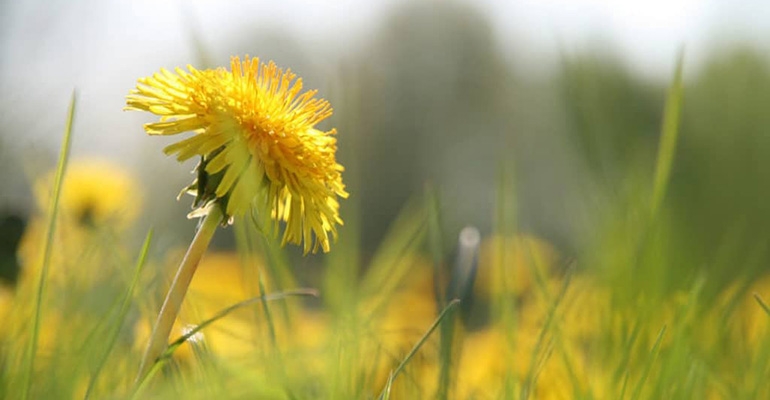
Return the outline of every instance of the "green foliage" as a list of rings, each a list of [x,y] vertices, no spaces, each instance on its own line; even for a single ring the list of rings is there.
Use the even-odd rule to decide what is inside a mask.
[[[137,245],[113,226],[84,225],[61,218],[59,199],[71,136],[74,102],[70,112],[48,213],[33,217],[25,236],[43,250],[40,262],[26,258],[13,292],[2,298],[0,340],[0,398],[190,398],[349,399],[371,398],[638,399],[681,398],[753,399],[770,398],[770,321],[767,237],[767,165],[770,92],[770,66],[755,51],[743,50],[715,57],[696,77],[684,76],[681,58],[667,90],[644,82],[617,62],[584,56],[566,61],[559,85],[577,158],[590,167],[587,227],[567,240],[570,246],[554,246],[527,231],[520,184],[511,159],[500,160],[491,216],[491,230],[474,249],[462,277],[451,268],[458,251],[448,238],[457,236],[448,222],[446,199],[434,185],[405,203],[376,247],[362,239],[370,208],[352,192],[339,241],[329,255],[299,258],[287,253],[264,227],[271,222],[266,209],[236,221],[232,228],[237,250],[227,262],[203,267],[191,289],[170,346],[145,380],[134,383],[146,338],[146,322],[154,319],[166,277],[152,279],[155,271],[165,274],[179,256],[160,239]],[[463,91],[474,84],[471,75],[451,86],[441,84],[440,106],[450,111],[461,107]],[[484,115],[499,106],[486,81],[471,93],[474,111]],[[464,35],[448,28],[443,34],[474,37],[467,54],[486,54],[487,30],[471,24]],[[372,111],[357,103],[361,123],[377,125],[384,132],[373,146],[389,141],[388,113],[365,115]],[[410,116],[394,125],[401,133],[415,130],[421,111],[391,100],[387,103]],[[392,22],[419,31],[430,44],[430,32],[422,32],[417,19],[395,15]],[[409,59],[415,50],[408,43],[392,47],[394,54]],[[408,134],[383,150],[388,154],[412,143]],[[416,85],[421,81],[407,68],[393,73]],[[446,128],[450,124],[433,114],[426,124]],[[392,179],[420,165],[398,165]],[[35,237],[35,217],[46,227]],[[440,17],[450,21],[466,21],[451,13]],[[473,290],[452,290],[473,280]],[[493,72],[499,59],[481,69]],[[362,188],[384,183],[374,178]]]
[[[43,260],[38,281],[36,295],[33,308],[33,321],[22,368],[25,372],[21,389],[21,398],[26,400],[29,396],[31,381],[34,369],[34,362],[36,357],[39,335],[41,314],[51,260],[59,203],[60,195],[71,144],[73,122],[75,113],[75,94],[73,90],[59,159],[57,166],[54,186],[50,204],[47,231],[43,251]]]

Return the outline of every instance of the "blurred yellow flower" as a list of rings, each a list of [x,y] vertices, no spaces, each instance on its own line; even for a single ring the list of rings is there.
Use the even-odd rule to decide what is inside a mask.
[[[428,289],[425,284],[420,284],[420,275],[426,278],[432,283],[430,275],[416,271],[418,281],[411,285],[393,294],[390,298],[385,309],[381,310],[379,314],[374,314],[372,323],[364,328],[364,332],[371,333],[370,340],[364,342],[363,351],[371,355],[365,364],[365,368],[372,368],[374,382],[378,382],[378,387],[385,384],[390,373],[410,350],[421,338],[429,328],[437,315],[436,301],[433,291]],[[424,364],[432,362],[433,350],[438,349],[438,334],[430,336],[421,350],[410,363],[410,367],[419,368]],[[372,363],[371,359],[377,359],[380,363]]]
[[[85,158],[72,160],[67,167],[61,191],[59,213],[66,223],[87,227],[110,225],[114,228],[125,228],[135,220],[141,208],[142,194],[137,180],[128,171],[106,160]],[[35,183],[35,193],[39,210],[48,209],[55,171],[51,172]]]
[[[736,350],[755,354],[770,334],[770,317],[758,302],[754,296],[758,295],[764,302],[770,301],[770,275],[759,277],[746,286],[737,281],[727,286],[719,295],[714,306],[710,309],[705,318],[710,324],[723,327],[727,330],[705,330],[700,333],[707,346],[714,346],[720,339],[720,335],[728,337],[730,342],[735,344]]]
[[[271,335],[267,316],[261,303],[255,303],[234,311],[200,330],[188,341],[175,350],[173,359],[183,365],[191,366],[200,355],[205,354],[252,373],[268,376],[274,372],[270,363],[262,364],[253,361],[279,350],[290,374],[307,379],[307,375],[322,376],[333,366],[327,364],[326,352],[331,341],[328,316],[320,312],[314,312],[289,304],[288,321],[283,309],[285,300],[268,303],[272,312],[271,321],[276,337]],[[175,340],[226,308],[238,303],[258,296],[256,281],[252,282],[249,273],[256,268],[243,268],[241,255],[234,252],[210,252],[203,257],[193,278],[178,317],[173,326],[169,340]],[[138,320],[134,327],[134,346],[137,351],[147,342],[152,329],[149,316]],[[255,262],[257,271],[263,269],[264,265],[260,259],[251,259],[248,263]]]
[[[203,257],[191,282],[177,321],[177,327],[193,327],[214,316],[221,311],[233,305],[259,296],[257,274],[262,274],[267,292],[272,292],[270,279],[261,259],[252,259],[248,261],[249,268],[244,268],[242,256],[235,252],[210,252]],[[250,352],[262,350],[272,342],[263,305],[259,303],[254,303],[248,306],[233,311],[202,330],[196,337],[216,356],[232,360],[247,358]],[[289,346],[288,341],[293,340],[297,332],[292,330],[304,325],[303,319],[309,314],[289,305],[291,328],[281,312],[276,311],[272,318],[273,327],[277,333],[278,345]],[[279,310],[288,305],[275,302],[268,306]],[[256,270],[255,275],[249,275]]]
[[[10,286],[3,284],[5,283],[0,282],[0,320],[4,321],[8,321],[8,315],[13,306],[13,299],[14,295],[13,290]],[[0,329],[0,340],[2,340],[5,334],[6,330],[5,323]]]
[[[146,133],[157,135],[172,135],[190,131],[193,136],[166,147],[164,151],[183,161],[199,155],[198,177],[188,189],[197,196],[193,206],[201,209],[218,202],[226,216],[243,215],[249,210],[253,199],[258,198],[267,206],[276,225],[281,221],[286,222],[282,243],[304,244],[304,252],[330,249],[329,234],[336,238],[336,224],[340,224],[338,197],[347,197],[341,177],[342,167],[335,159],[336,148],[335,129],[325,132],[313,128],[318,123],[332,115],[332,108],[326,100],[314,98],[316,91],[302,92],[302,80],[289,70],[284,72],[272,62],[260,64],[259,59],[246,57],[242,62],[238,57],[231,58],[231,69],[201,70],[188,66],[189,72],[177,67],[174,73],[164,69],[150,77],[140,78],[136,89],[127,96],[126,110],[146,111],[161,117],[159,122],[145,124]]]
[[[244,270],[241,266],[241,259],[238,253],[232,252],[208,252],[202,259],[189,287],[184,309],[194,314],[193,318],[201,317],[206,318],[231,305],[257,295],[248,290],[247,286],[248,282],[244,278]],[[258,268],[262,269],[261,262]]]
[[[770,316],[762,307],[754,297],[755,294],[766,303],[770,300],[770,275],[766,275],[756,280],[752,285],[745,296],[739,312],[741,321],[739,323],[739,327],[742,331],[744,336],[735,340],[745,340],[752,349],[758,349],[767,338],[770,333]]]
[[[519,235],[512,237],[502,237],[496,236],[486,239],[482,244],[481,248],[474,292],[478,295],[489,297],[504,295],[520,296],[531,287],[536,280],[538,274],[547,279],[558,258],[558,252],[551,244],[535,236],[523,235]]]
[[[561,302],[560,312],[562,319],[559,323],[567,338],[585,342],[602,338],[602,335],[609,334],[611,318],[613,311],[611,292],[589,275],[580,274],[572,278]],[[545,315],[546,309],[541,310]]]
[[[88,288],[98,278],[96,272],[104,276],[112,263],[104,260],[114,260],[114,255],[121,250],[117,238],[115,243],[99,240],[105,231],[119,235],[132,225],[141,210],[142,193],[136,179],[125,169],[105,160],[84,158],[72,160],[67,167],[62,185],[58,213],[58,223],[53,236],[54,246],[49,279],[58,283],[78,281],[82,289]],[[18,254],[21,268],[20,284],[31,284],[35,281],[42,262],[44,241],[47,235],[47,215],[55,171],[51,171],[35,182],[34,189],[39,212],[30,219],[19,244]]]
[[[175,326],[176,331],[172,335],[172,340],[179,336],[181,327],[193,327],[232,305],[258,295],[248,290],[239,254],[232,252],[210,252],[203,257],[192,280]],[[233,312],[201,331],[196,337],[199,342],[205,342],[207,348],[217,355],[230,358],[244,355],[245,352],[254,350],[254,346],[257,329],[265,320],[260,320],[262,308],[258,303],[250,307]]]

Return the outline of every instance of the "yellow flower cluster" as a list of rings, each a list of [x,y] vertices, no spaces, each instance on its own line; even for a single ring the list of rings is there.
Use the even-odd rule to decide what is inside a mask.
[[[514,321],[510,324],[492,317],[463,327],[457,322],[449,385],[449,399],[491,399],[527,395],[532,399],[617,398],[624,390],[631,391],[643,378],[643,368],[662,328],[667,325],[667,332],[659,342],[661,354],[671,351],[678,330],[694,329],[706,336],[693,344],[705,353],[716,346],[710,342],[728,339],[738,354],[722,357],[739,363],[754,360],[769,332],[770,320],[749,294],[738,296],[746,302],[727,314],[724,306],[715,307],[716,315],[706,314],[696,318],[687,298],[678,292],[652,305],[653,314],[648,315],[630,305],[618,304],[610,287],[591,273],[575,272],[565,287],[565,275],[559,268],[559,255],[549,243],[531,236],[519,236],[508,238],[491,238],[482,243],[475,299],[480,302],[472,311],[480,312],[497,298],[513,300],[516,306],[511,310]],[[358,298],[360,309],[350,318],[336,319],[332,313],[294,309],[289,329],[278,317],[279,346],[291,378],[299,382],[331,380],[329,370],[366,387],[365,395],[374,396],[385,386],[389,375],[437,317],[431,263],[417,256],[410,256],[400,261],[409,264],[409,273],[383,304],[376,298]],[[433,398],[439,393],[441,365],[439,331],[434,331],[395,381],[391,391],[391,398]],[[213,353],[231,360],[241,360],[245,349],[259,351],[243,343],[269,343],[269,335],[255,333],[255,322],[244,315],[229,317],[203,333]],[[210,258],[216,265],[215,272],[193,284],[190,301],[200,307],[218,304],[204,313],[209,315],[227,302],[216,300],[228,298],[240,288],[237,256]],[[494,253],[501,248],[512,253],[502,265],[511,280],[500,288],[488,274],[499,259]],[[729,364],[713,366],[722,376],[749,383],[758,377],[734,377]],[[770,299],[768,279],[753,284],[752,290]],[[702,389],[705,398],[719,398],[719,383],[709,384]],[[727,318],[729,329],[714,334],[719,323],[715,318]],[[354,386],[341,391],[346,394],[362,395]],[[657,369],[653,369],[648,380],[659,379]],[[221,286],[232,288],[230,293],[222,291]],[[370,303],[383,307],[368,307]]]
[[[304,244],[304,252],[330,249],[329,235],[336,239],[336,224],[343,224],[339,214],[338,197],[348,197],[341,179],[342,166],[335,159],[336,147],[335,130],[322,131],[315,128],[316,124],[332,115],[332,108],[326,100],[314,98],[316,91],[302,92],[302,80],[289,70],[283,71],[272,62],[265,64],[247,56],[242,62],[237,56],[231,59],[231,69],[198,70],[188,65],[188,72],[178,67],[174,73],[164,69],[150,77],[139,79],[137,87],[127,97],[127,110],[145,111],[160,116],[160,121],[144,125],[147,133],[154,135],[172,135],[193,131],[193,136],[166,147],[164,151],[183,161],[199,155],[198,177],[188,189],[197,196],[193,206],[203,209],[217,202],[228,217],[242,215],[249,211],[255,198],[268,208],[276,225],[281,221],[286,222],[282,243]]]

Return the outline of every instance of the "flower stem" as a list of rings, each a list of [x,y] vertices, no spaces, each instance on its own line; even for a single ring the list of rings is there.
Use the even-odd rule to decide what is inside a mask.
[[[219,205],[214,205],[203,220],[180,265],[173,280],[157,318],[149,341],[140,365],[140,369],[135,384],[140,384],[157,359],[161,356],[168,346],[168,341],[171,330],[179,312],[185,295],[199,263],[216,229],[223,217]]]

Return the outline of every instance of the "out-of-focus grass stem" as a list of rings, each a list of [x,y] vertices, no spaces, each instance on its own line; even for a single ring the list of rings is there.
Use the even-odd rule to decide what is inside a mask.
[[[71,143],[71,135],[74,118],[76,99],[76,94],[73,90],[71,98],[67,120],[62,145],[55,175],[55,181],[50,202],[49,215],[46,238],[43,253],[43,260],[38,282],[34,308],[34,314],[32,326],[32,333],[25,356],[25,367],[22,388],[22,399],[28,399],[29,395],[39,335],[41,316],[42,302],[46,287],[46,280],[50,266],[60,197],[63,180]]]
[[[665,194],[669,180],[674,157],[676,150],[676,145],[679,132],[679,126],[683,95],[684,90],[682,77],[683,73],[683,52],[680,52],[677,63],[675,73],[674,80],[668,92],[665,106],[654,179],[651,210],[653,215],[655,215]]]

